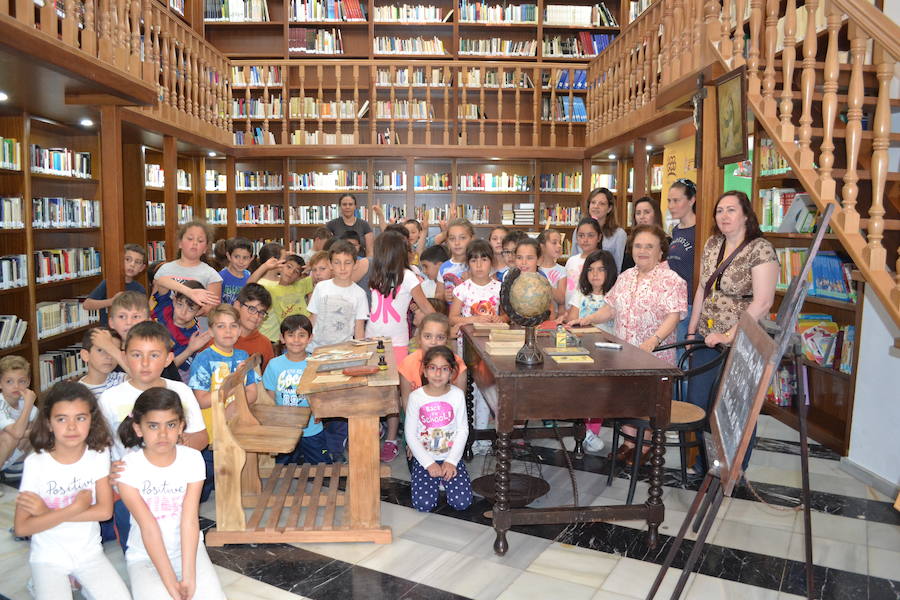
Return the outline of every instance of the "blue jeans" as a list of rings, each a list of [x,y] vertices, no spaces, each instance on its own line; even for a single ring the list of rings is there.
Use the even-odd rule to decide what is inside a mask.
[[[130,529],[130,513],[123,501],[120,499],[115,501],[114,506],[114,513],[113,517],[116,529],[118,532],[119,542],[123,552],[127,550],[127,542]]]
[[[688,327],[692,309],[692,305],[688,305],[687,310],[687,316],[678,322],[676,329],[676,342],[684,342],[687,338]],[[679,364],[682,356],[685,352],[684,348],[677,349],[676,364]]]
[[[201,492],[200,503],[204,502],[208,499],[215,487],[215,473],[212,447],[211,445],[200,452],[205,462],[206,475]]]
[[[332,459],[337,461],[344,457],[344,462],[346,459],[344,452],[347,444],[348,434],[348,423],[346,419],[341,418],[325,419],[323,425],[327,449]]]
[[[313,436],[302,436],[293,452],[280,454],[276,458],[276,463],[283,464],[293,463],[302,464],[309,464],[313,465],[323,463],[331,465],[333,461],[328,449],[325,432],[321,431]]]

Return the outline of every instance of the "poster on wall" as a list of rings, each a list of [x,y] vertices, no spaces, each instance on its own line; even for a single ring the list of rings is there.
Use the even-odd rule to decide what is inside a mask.
[[[698,179],[695,163],[695,136],[690,136],[673,143],[664,146],[663,159],[663,172],[661,202],[661,209],[666,221],[666,230],[670,232],[674,221],[670,220],[667,208],[667,195],[670,187],[678,178],[687,178],[696,183]]]

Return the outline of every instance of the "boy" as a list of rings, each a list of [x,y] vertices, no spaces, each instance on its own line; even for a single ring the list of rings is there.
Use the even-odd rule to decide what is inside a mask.
[[[180,379],[186,383],[189,376],[191,362],[195,354],[199,349],[204,347],[211,338],[209,331],[200,332],[199,322],[197,318],[201,311],[202,307],[196,304],[192,299],[182,292],[176,292],[172,294],[161,294],[157,296],[157,303],[153,310],[153,319],[164,325],[169,332],[174,342],[173,351],[175,357],[173,363],[178,369]],[[190,289],[204,289],[201,283],[195,280],[188,280],[183,282],[184,286]]]
[[[330,251],[323,250],[312,255],[308,261],[309,275],[311,278],[314,286],[321,282],[332,278],[331,264],[330,259]]]
[[[222,269],[219,273],[222,278],[222,304],[233,304],[240,290],[246,285],[250,275],[248,268],[253,258],[253,245],[247,238],[234,238],[227,241],[226,247],[227,267]]]
[[[272,304],[272,298],[268,291],[261,285],[251,283],[242,288],[233,305],[239,313],[240,336],[234,347],[244,351],[249,355],[260,353],[262,358],[260,368],[263,373],[268,364],[274,357],[272,343],[260,333],[259,328],[267,316]]]
[[[30,424],[37,416],[38,412],[35,406],[36,394],[28,388],[30,381],[30,365],[23,357],[13,355],[9,355],[0,359],[0,466],[0,471],[12,470],[13,465],[22,461],[30,447],[28,440]],[[21,473],[20,464],[14,469]]]
[[[296,314],[308,315],[306,298],[313,290],[312,279],[308,276],[301,279],[304,263],[302,258],[293,254],[289,254],[281,261],[270,260],[263,264],[250,278],[249,283],[258,281],[268,290],[272,298],[272,306],[268,316],[262,325],[260,331],[271,341],[276,343],[279,339],[279,324],[288,316]],[[275,269],[281,270],[277,283],[267,279],[260,279],[259,275]]]
[[[502,247],[503,260],[507,266],[499,268],[495,275],[498,280],[502,282],[509,269],[516,266],[516,248],[520,240],[528,236],[526,233],[520,230],[511,231],[503,240]]]
[[[315,347],[346,342],[352,338],[361,339],[365,337],[365,323],[368,316],[368,302],[362,289],[352,281],[352,273],[356,260],[356,254],[352,245],[344,241],[339,241],[332,246],[329,253],[332,279],[319,282],[313,290],[308,309],[313,329],[309,350],[313,350]]]
[[[335,236],[327,227],[322,226],[316,229],[313,234],[313,245],[311,250],[301,254],[308,265],[311,265],[311,259],[313,255],[324,250],[327,242]]]
[[[138,244],[124,244],[124,271],[125,291],[134,291],[146,296],[146,289],[139,283],[134,280],[143,270],[146,266],[146,251],[144,247]],[[117,294],[108,299],[107,283],[105,279],[88,295],[83,304],[84,309],[89,311],[100,310],[100,326],[106,326],[108,322],[107,310],[111,305]]]
[[[211,444],[215,434],[212,424],[212,392],[216,391],[227,377],[236,370],[241,363],[249,357],[246,351],[235,349],[235,344],[240,336],[239,313],[232,305],[221,304],[211,309],[207,316],[213,339],[212,345],[197,354],[191,365],[188,385],[193,390],[201,409]],[[256,402],[257,389],[254,384],[260,380],[256,371],[249,371],[245,381],[247,403],[252,404]]]
[[[439,275],[440,266],[450,258],[444,246],[431,246],[424,251],[420,257],[420,268],[426,279],[421,284],[422,290],[427,298],[436,298],[443,299],[445,295],[443,282]]]
[[[107,332],[121,345],[120,335],[107,327],[95,327],[87,331],[83,337],[80,355],[87,367],[87,374],[78,381],[83,384],[98,397],[106,390],[123,382],[126,377],[125,371],[114,371],[117,365],[116,358],[94,342],[94,331],[99,330]]]
[[[267,367],[263,376],[263,383],[266,390],[273,392],[276,404],[283,406],[309,406],[308,398],[304,395],[298,395],[296,390],[306,366],[307,353],[306,349],[312,335],[312,323],[305,315],[290,315],[280,324],[280,338],[285,350],[284,354],[272,360]],[[293,454],[280,454],[276,460],[280,463],[300,462],[301,457],[307,464],[331,463],[332,459],[328,451],[322,424],[317,422],[313,414],[310,419]]]

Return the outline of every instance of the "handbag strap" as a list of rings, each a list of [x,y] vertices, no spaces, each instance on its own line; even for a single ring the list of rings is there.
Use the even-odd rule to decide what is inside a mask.
[[[724,238],[719,252],[718,261],[718,265],[716,269],[707,280],[704,287],[704,294],[702,300],[703,302],[707,298],[715,285],[720,282],[725,271],[731,263],[747,244],[751,241],[745,238],[741,243],[728,257],[723,260],[725,249],[725,242]]]

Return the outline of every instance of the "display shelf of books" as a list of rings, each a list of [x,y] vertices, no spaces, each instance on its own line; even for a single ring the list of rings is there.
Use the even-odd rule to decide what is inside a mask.
[[[262,228],[284,236],[286,223],[286,211],[285,158],[240,160],[235,162],[235,174],[234,179],[235,199],[234,218],[238,235],[243,229],[254,228]]]
[[[371,161],[367,159],[317,160],[294,159],[288,161],[289,175],[289,210],[288,219],[291,226],[305,229],[313,229],[340,215],[338,204],[339,198],[347,192],[356,198],[360,217],[369,221],[368,209],[370,193],[371,169]]]
[[[538,224],[561,228],[575,227],[582,216],[585,180],[583,164],[560,161],[540,160],[538,166],[538,184],[539,188],[538,217]]]
[[[412,200],[413,196],[410,183],[411,177],[406,159],[381,159],[377,158],[372,161],[372,189],[373,205],[379,206],[384,217],[384,221],[380,220],[380,216],[373,213],[372,215],[378,225],[383,228],[390,222],[402,222],[407,218],[411,218],[414,213]]]
[[[204,0],[204,23],[206,27],[226,26],[239,24],[255,26],[263,24],[280,25],[284,23],[283,3],[279,0],[271,1],[272,7],[271,13],[268,0]]]
[[[458,211],[476,225],[489,226],[509,221],[515,225],[530,225],[535,223],[534,191],[536,190],[534,161],[478,161],[461,159],[456,161],[456,184],[457,190],[455,198]]]

